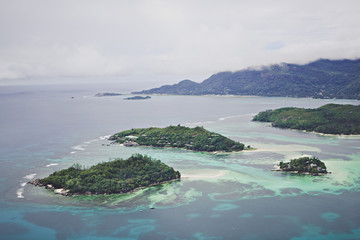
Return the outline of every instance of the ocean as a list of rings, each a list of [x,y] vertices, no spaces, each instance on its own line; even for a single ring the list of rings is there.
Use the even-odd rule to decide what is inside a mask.
[[[350,104],[359,105],[360,101],[356,100],[267,97],[205,96],[154,96],[147,100],[122,100],[128,96],[94,97],[101,87],[65,86],[13,86],[0,88],[0,172],[0,239],[8,240],[23,239],[179,239],[317,239],[360,239],[360,136],[336,136],[273,128],[267,123],[251,122],[252,117],[260,111],[282,107],[294,107],[315,108],[328,103]],[[182,180],[139,190],[132,194],[64,197],[42,188],[26,184],[31,179],[46,177],[53,172],[66,168],[75,163],[87,166],[117,158],[126,158],[136,153],[145,154],[160,160],[182,173]],[[213,154],[166,148],[158,149],[147,147],[126,147],[110,143],[107,137],[117,132],[129,129],[155,126],[162,127],[178,124],[191,127],[200,126],[251,146],[256,150],[225,154]],[[287,161],[302,156],[315,156],[324,161],[331,174],[323,176],[306,176],[270,171],[281,161]]]

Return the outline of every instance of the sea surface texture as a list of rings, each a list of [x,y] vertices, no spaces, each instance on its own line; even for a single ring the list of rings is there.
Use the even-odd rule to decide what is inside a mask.
[[[329,103],[348,104],[360,104],[358,100],[344,100],[293,98],[193,96],[154,96],[150,99],[138,101],[123,101],[124,96],[104,97],[94,97],[96,90],[64,87],[4,87],[0,89],[0,211],[0,239],[8,240],[21,239],[171,239],[285,239],[301,240],[306,239],[324,240],[347,239],[360,239],[360,136],[336,136],[273,128],[267,123],[251,122],[252,117],[261,111],[283,107],[296,107],[315,108]],[[87,166],[117,158],[127,158],[135,153],[145,154],[160,160],[182,173],[182,180],[140,190],[130,194],[65,197],[55,194],[50,190],[26,184],[31,179],[46,177],[54,171],[66,168],[75,163]],[[251,146],[256,150],[233,153],[214,154],[167,148],[159,149],[148,147],[126,147],[111,143],[106,137],[117,132],[133,128],[162,127],[179,124],[191,127],[200,126]],[[281,161],[287,161],[302,156],[315,156],[324,161],[331,174],[323,176],[307,176],[270,171]]]

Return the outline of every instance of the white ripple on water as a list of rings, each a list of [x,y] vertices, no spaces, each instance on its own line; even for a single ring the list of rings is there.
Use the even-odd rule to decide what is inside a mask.
[[[46,167],[49,167],[58,165],[58,163],[49,163],[51,164],[47,164]]]
[[[205,124],[211,124],[215,122],[213,121],[204,121],[202,122],[192,122],[186,123],[183,125],[188,126],[195,126],[193,127],[197,126],[201,126]]]
[[[22,195],[24,191],[24,188],[25,184],[23,187],[22,185],[24,184],[21,184],[22,187],[19,188],[16,193],[17,194],[17,198],[24,198],[24,196]]]
[[[84,142],[85,144],[89,144],[100,140],[105,139],[110,137],[110,135],[108,136],[102,136],[98,138],[90,140]]]
[[[88,140],[83,142],[83,144],[78,145],[71,147],[73,150],[77,150],[75,151],[71,151],[70,154],[74,154],[78,151],[83,151],[86,149],[84,148],[88,146],[88,144],[90,144],[100,140],[105,140],[111,137],[111,135],[106,135],[104,136],[100,136],[99,138]]]
[[[112,136],[110,135],[105,135],[107,136],[102,136],[98,139],[103,140],[110,138]]]
[[[83,151],[84,151],[86,146],[89,146],[87,145],[82,144],[84,145],[79,145],[71,147],[72,149],[77,150],[77,151],[72,151],[69,153],[73,154],[77,152],[78,151]]]
[[[72,148],[72,149],[77,150],[83,151],[86,149],[84,147],[87,145],[78,145],[73,147]]]
[[[219,118],[218,121],[223,121],[228,119],[235,118],[243,116],[244,115],[234,115],[232,116],[228,116]]]
[[[30,174],[23,177],[23,178],[28,179],[29,179],[29,180],[33,178],[38,174],[34,173],[32,174]]]
[[[23,194],[25,185],[28,183],[26,182],[21,182],[20,184],[20,188],[17,190],[16,195],[17,193],[17,198],[24,198]],[[23,177],[25,179],[31,180],[33,178],[38,174],[32,173],[34,174],[30,174]]]

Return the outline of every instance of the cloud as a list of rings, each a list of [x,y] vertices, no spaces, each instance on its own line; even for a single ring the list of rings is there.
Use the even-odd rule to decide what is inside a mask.
[[[0,41],[0,83],[6,79],[23,79],[67,77],[85,78],[95,76],[111,77],[124,76],[133,79],[149,80],[168,76],[175,76],[170,80],[177,81],[179,75],[198,80],[218,71],[237,70],[248,67],[283,62],[305,63],[320,58],[360,58],[360,21],[357,10],[360,6],[360,1],[320,0],[316,1],[302,0],[289,1],[285,0],[223,1],[209,0],[189,1],[142,0],[126,1],[119,0],[99,1],[86,0],[72,1],[53,1],[37,0],[31,1],[5,0],[0,2],[0,30],[2,34]]]
[[[272,51],[273,50],[277,50],[282,48],[286,45],[283,42],[279,41],[272,41],[274,42],[269,42],[266,47],[265,49],[268,50]]]

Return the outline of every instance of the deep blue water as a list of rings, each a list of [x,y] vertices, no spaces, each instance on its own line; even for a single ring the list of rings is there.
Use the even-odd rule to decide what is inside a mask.
[[[39,86],[35,87],[1,87],[0,92],[0,167],[0,239],[250,239],[360,239],[360,193],[359,189],[360,175],[360,137],[323,136],[315,134],[271,128],[268,124],[250,122],[251,117],[259,111],[287,106],[304,107],[318,107],[330,102],[356,104],[360,102],[352,100],[331,100],[286,98],[187,96],[156,96],[144,101],[124,101],[122,96],[97,98],[92,96],[103,89],[62,86]],[[184,176],[181,181],[144,190],[130,196],[106,196],[69,198],[58,196],[49,191],[24,184],[31,178],[44,177],[54,171],[68,167],[75,163],[90,165],[118,157],[126,158],[137,152],[159,159],[179,170]],[[109,142],[102,137],[130,128],[174,125],[178,124],[193,126],[200,125],[257,148],[257,151],[235,154],[215,155],[171,149],[129,148],[118,146],[102,146]],[[333,174],[324,177],[294,176],[270,171],[277,162],[303,155],[315,155],[324,160]]]

